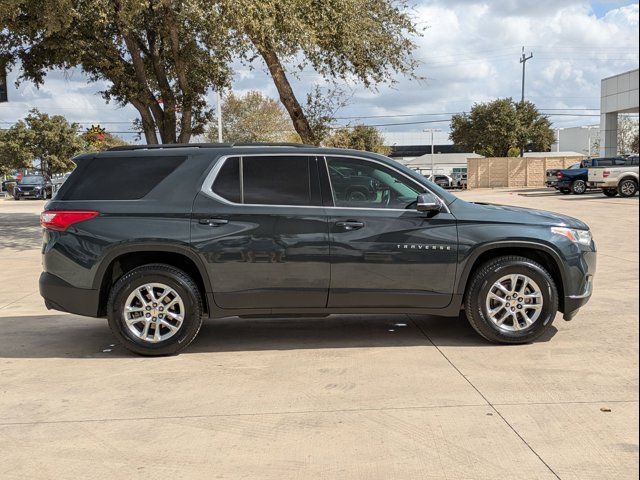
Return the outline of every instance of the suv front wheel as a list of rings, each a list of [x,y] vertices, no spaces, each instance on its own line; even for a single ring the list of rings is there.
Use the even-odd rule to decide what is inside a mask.
[[[466,315],[472,327],[487,340],[498,343],[515,344],[529,343],[540,337],[551,326],[558,309],[558,295],[557,288],[553,279],[543,266],[528,258],[516,256],[505,256],[491,260],[476,271],[471,281],[465,304]]]
[[[108,320],[111,330],[125,348],[137,354],[151,356],[173,355],[187,347],[193,340],[199,331],[202,323],[202,300],[197,286],[191,277],[184,272],[171,266],[162,264],[149,264],[134,269],[127,273],[116,282],[111,290],[107,307]]]

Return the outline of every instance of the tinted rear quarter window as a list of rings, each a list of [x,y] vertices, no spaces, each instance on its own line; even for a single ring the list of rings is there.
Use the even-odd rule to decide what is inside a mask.
[[[226,200],[236,203],[241,203],[240,184],[239,158],[228,158],[225,162],[219,172],[212,186],[212,191]]]
[[[183,163],[186,157],[182,156],[134,156],[132,157],[96,157],[76,170],[65,183],[59,193],[58,199],[63,200],[136,200],[144,197],[179,166]]]

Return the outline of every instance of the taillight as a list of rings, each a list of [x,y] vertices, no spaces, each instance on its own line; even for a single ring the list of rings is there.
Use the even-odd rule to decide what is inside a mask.
[[[49,230],[64,231],[70,226],[77,223],[91,219],[99,215],[99,212],[95,211],[44,211],[40,217],[40,223],[42,227]]]
[[[561,172],[557,172],[557,174],[556,175],[559,180],[563,178],[563,173]]]
[[[603,173],[603,177],[606,178],[610,176],[611,172],[607,170],[604,170]]]

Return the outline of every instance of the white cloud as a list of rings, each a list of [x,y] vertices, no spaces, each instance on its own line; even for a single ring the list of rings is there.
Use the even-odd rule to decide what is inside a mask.
[[[416,21],[427,28],[418,42],[416,56],[422,63],[417,73],[425,77],[424,82],[400,78],[394,87],[382,86],[373,92],[355,86],[350,104],[339,116],[419,114],[468,110],[474,102],[509,96],[519,98],[521,74],[519,59],[522,44],[535,55],[527,64],[526,96],[542,108],[598,108],[600,79],[638,66],[638,2],[625,5],[615,1],[603,7],[603,2],[594,4],[581,0],[509,0],[480,2],[469,0],[432,0],[419,3],[415,9]],[[77,69],[68,76],[55,71],[47,77],[44,87],[38,90],[28,83],[10,92],[12,102],[0,105],[0,121],[13,121],[24,116],[31,107],[52,113],[62,113],[72,121],[95,122],[122,121],[126,123],[112,125],[122,130],[131,128],[129,122],[137,116],[134,109],[107,105],[97,93],[103,86],[87,83],[85,77]],[[238,66],[234,89],[240,92],[256,89],[276,98],[277,93],[263,66],[257,64],[255,69]],[[322,80],[313,72],[306,71],[291,81],[302,102],[310,89]],[[552,117],[557,125],[591,124],[598,121],[597,117]],[[363,120],[373,124],[427,120],[444,117],[425,116]],[[406,125],[384,129],[418,131],[428,125]],[[15,80],[15,72],[10,74],[10,81]],[[214,96],[208,95],[213,106]]]

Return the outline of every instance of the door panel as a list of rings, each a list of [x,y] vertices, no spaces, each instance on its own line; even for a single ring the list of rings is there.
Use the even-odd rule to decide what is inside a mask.
[[[331,282],[328,307],[444,308],[451,302],[457,263],[457,228],[455,218],[449,213],[418,212],[415,208],[418,195],[429,192],[427,188],[387,165],[367,159],[346,157],[326,157],[327,166],[324,175],[327,179],[335,206],[330,212]]]
[[[379,210],[335,209],[330,219],[331,265],[331,286],[328,307],[396,307],[419,308],[445,308],[451,301],[456,270],[457,244],[457,231],[455,219],[451,214],[441,213],[432,218],[418,212],[389,210]],[[363,227],[347,230],[338,223],[353,221],[364,223]]]
[[[211,280],[215,303],[221,308],[234,309],[295,308],[324,308],[327,302],[330,272],[329,255],[329,236],[326,212],[322,206],[242,205],[200,192],[194,203],[191,226],[191,243],[206,263]],[[318,198],[311,200],[320,204],[316,160],[309,159],[314,170],[311,181],[315,183],[311,190],[318,193]],[[263,195],[266,182],[260,185]],[[235,191],[227,185],[227,192]],[[306,161],[307,157],[301,157],[299,161]],[[252,193],[249,189],[241,195]]]

